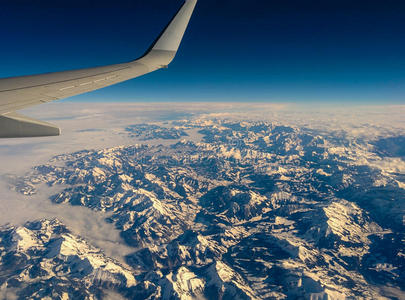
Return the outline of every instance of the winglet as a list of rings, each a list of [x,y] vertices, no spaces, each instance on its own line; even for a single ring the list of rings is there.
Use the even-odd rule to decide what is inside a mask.
[[[178,49],[187,27],[197,2],[197,0],[186,0],[186,1],[179,11],[155,42],[151,48],[151,50],[157,50],[170,51],[177,52]]]
[[[183,5],[174,17],[140,60],[147,60],[149,63],[158,64],[162,67],[167,66],[173,59],[177,52],[197,2],[197,0],[186,0]],[[153,59],[152,62],[148,59]]]

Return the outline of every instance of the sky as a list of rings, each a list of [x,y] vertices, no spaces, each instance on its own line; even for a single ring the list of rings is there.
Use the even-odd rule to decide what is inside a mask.
[[[336,103],[344,105],[352,103],[377,104],[405,104],[405,2],[401,0],[350,0],[316,0],[278,0],[220,1],[200,0],[177,57],[167,70],[163,70],[111,87],[72,98],[67,101],[130,101],[147,102],[174,101],[297,102]],[[182,0],[103,0],[61,1],[3,0],[1,4],[0,23],[2,41],[0,49],[0,77],[7,77],[89,67],[130,61],[142,55],[182,4]]]

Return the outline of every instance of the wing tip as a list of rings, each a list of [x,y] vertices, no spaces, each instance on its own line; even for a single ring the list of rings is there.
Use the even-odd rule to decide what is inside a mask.
[[[172,54],[174,59],[174,56],[178,50],[190,20],[193,13],[198,0],[185,0],[183,4],[158,37],[152,44],[141,58],[148,56],[152,51],[159,52],[166,52]],[[170,63],[172,59],[170,61],[166,65]]]

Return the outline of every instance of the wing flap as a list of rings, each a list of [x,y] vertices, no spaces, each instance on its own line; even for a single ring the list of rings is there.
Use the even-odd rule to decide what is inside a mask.
[[[33,119],[16,113],[13,113],[1,116],[0,117],[0,138],[10,138],[33,137],[37,137],[56,136],[60,135],[60,129],[56,126],[52,124],[38,120]]]
[[[0,91],[0,114],[4,114],[34,105],[61,99],[89,92],[128,80],[132,78],[141,76],[149,72],[149,68],[142,64],[138,63],[130,65],[128,64],[124,67],[121,65],[119,69],[113,67],[111,72],[96,73],[95,75],[86,76],[82,76],[77,79],[70,79],[52,83],[45,83],[41,85],[29,86],[15,90],[11,89]],[[29,77],[26,77],[29,82]]]

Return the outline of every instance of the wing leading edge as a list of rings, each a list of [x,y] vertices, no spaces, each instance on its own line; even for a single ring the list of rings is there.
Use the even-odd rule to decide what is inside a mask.
[[[165,67],[171,63],[177,52],[195,7],[197,0],[186,0],[181,8],[158,38],[141,58],[130,62],[106,66],[68,71],[0,79],[0,137],[27,137],[59,135],[60,130],[51,124],[31,119],[15,113],[15,111],[32,106],[81,94],[109,86],[138,77]]]

